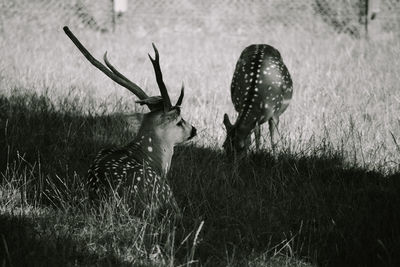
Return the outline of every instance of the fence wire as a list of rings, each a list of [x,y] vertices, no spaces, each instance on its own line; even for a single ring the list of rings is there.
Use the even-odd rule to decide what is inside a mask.
[[[107,32],[119,27],[139,27],[144,31],[150,31],[168,26],[170,30],[186,32],[216,32],[233,31],[239,34],[251,31],[261,31],[271,29],[277,26],[282,26],[311,31],[327,31],[350,34],[355,37],[361,37],[367,29],[366,24],[371,25],[379,32],[400,32],[400,0],[305,0],[217,0],[171,0],[167,1],[153,0],[128,0],[128,11],[122,16],[115,17],[112,10],[113,4],[112,0],[72,0],[68,1],[48,0],[1,0],[1,27],[6,27],[7,19],[13,17],[23,18],[31,23],[36,21],[43,29],[52,25],[45,25],[43,18],[51,18],[60,23],[89,28],[95,31]]]

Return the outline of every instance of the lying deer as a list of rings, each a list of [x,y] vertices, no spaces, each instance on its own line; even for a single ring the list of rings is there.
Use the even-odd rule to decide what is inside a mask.
[[[139,98],[138,103],[149,106],[150,112],[144,115],[142,122],[136,137],[132,142],[120,148],[113,148],[100,151],[96,157],[88,172],[89,199],[96,199],[107,194],[110,190],[126,196],[133,200],[137,208],[142,209],[150,208],[156,211],[166,208],[172,208],[179,211],[170,188],[167,182],[166,177],[171,165],[171,160],[174,150],[174,146],[192,138],[196,135],[196,128],[184,120],[181,115],[181,106],[184,95],[184,89],[183,84],[178,100],[174,106],[172,105],[163,79],[159,61],[159,53],[154,43],[155,58],[149,57],[153,65],[161,96],[150,97],[137,85],[128,79],[115,68],[107,59],[107,52],[104,56],[104,61],[107,67],[93,57],[68,28],[64,27],[64,31],[85,57],[88,61],[114,81],[126,88]]]

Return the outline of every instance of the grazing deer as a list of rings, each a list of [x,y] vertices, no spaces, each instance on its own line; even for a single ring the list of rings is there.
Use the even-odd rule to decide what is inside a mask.
[[[239,115],[234,125],[232,125],[227,114],[224,114],[224,118],[223,122],[227,131],[227,135],[223,147],[229,154],[235,151],[239,153],[244,151],[250,144],[250,135],[254,128],[254,131],[257,150],[260,146],[260,125],[268,120],[272,148],[275,156],[274,127],[277,130],[280,115],[286,110],[292,97],[292,80],[287,68],[283,62],[282,58],[278,50],[271,46],[264,44],[253,44],[244,49],[240,56],[236,66],[231,85],[231,98],[235,108]]]
[[[105,53],[104,60],[107,67],[93,57],[68,28],[64,27],[64,31],[86,58],[96,67],[113,80],[129,90],[139,98],[138,103],[149,106],[150,112],[145,114],[137,135],[132,142],[121,148],[106,149],[99,152],[88,172],[89,199],[97,199],[111,189],[116,192],[132,199],[139,211],[150,207],[154,211],[171,207],[177,211],[179,211],[169,186],[165,179],[169,170],[175,145],[190,139],[196,135],[196,128],[185,121],[181,116],[181,105],[184,95],[184,89],[183,85],[176,105],[172,106],[166,87],[163,81],[159,60],[159,53],[154,43],[155,58],[149,57],[154,68],[157,82],[162,96],[150,97],[137,85],[129,80],[123,75],[109,62]]]

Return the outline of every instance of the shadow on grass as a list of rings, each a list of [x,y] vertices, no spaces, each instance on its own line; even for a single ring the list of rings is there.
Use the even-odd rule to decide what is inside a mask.
[[[48,218],[45,216],[35,216],[31,218],[25,216],[14,214],[2,214],[0,217],[0,230],[1,236],[0,255],[2,266],[60,266],[83,265],[87,266],[96,263],[96,266],[127,266],[127,264],[119,261],[114,255],[97,255],[89,250],[86,243],[73,240],[71,234],[68,230],[68,225],[58,224],[52,224],[53,218]],[[39,225],[46,229],[37,229]]]
[[[236,163],[228,161],[221,151],[188,145],[176,148],[169,179],[176,197],[184,212],[183,223],[184,229],[195,229],[203,219],[204,226],[199,235],[196,256],[202,264],[212,266],[227,265],[230,260],[241,266],[261,255],[271,256],[281,254],[301,258],[319,265],[337,266],[348,265],[355,266],[400,265],[400,194],[400,173],[389,176],[347,165],[338,153],[317,145],[312,156],[295,155],[290,153],[281,154],[276,161],[266,152],[255,153]],[[72,177],[74,172],[83,177],[95,154],[102,148],[129,142],[138,126],[137,117],[84,115],[77,105],[65,104],[55,109],[46,97],[31,96],[0,97],[0,172],[11,166],[18,169],[28,165],[39,174],[56,174],[62,177]],[[68,247],[77,258],[91,257],[90,253],[66,236],[48,247],[44,241],[29,237],[34,223],[28,219],[16,217],[0,217],[0,222],[9,237],[16,236],[16,243],[10,243],[9,247],[18,247],[25,237],[31,245],[50,250],[55,255],[62,253],[57,246],[58,242],[72,243]],[[176,252],[177,260],[184,262],[191,252],[180,247]],[[40,182],[32,184],[31,191],[41,192]],[[187,233],[182,230],[180,234],[176,240],[182,240]]]
[[[177,150],[171,172],[170,179],[178,201],[184,206],[189,226],[195,218],[206,220],[202,242],[198,248],[199,257],[204,261],[212,264],[228,257],[235,258],[239,262],[253,253],[266,253],[273,256],[276,252],[305,259],[323,266],[398,266],[400,262],[400,198],[400,173],[386,176],[380,173],[349,166],[338,155],[331,151],[324,151],[321,156],[305,156],[281,154],[276,161],[266,152],[249,154],[248,158],[236,163],[229,162],[221,152],[194,147]]]
[[[127,143],[132,137],[132,133],[139,128],[138,120],[142,117],[136,113],[130,116],[119,114],[115,115],[99,115],[83,114],[83,107],[73,102],[61,102],[55,107],[47,97],[34,94],[19,94],[8,98],[0,95],[0,170],[4,170],[7,166],[18,158],[31,165],[35,162],[40,162],[42,172],[55,173],[61,175],[72,174],[67,171],[84,174],[95,155],[100,149],[109,146]]]

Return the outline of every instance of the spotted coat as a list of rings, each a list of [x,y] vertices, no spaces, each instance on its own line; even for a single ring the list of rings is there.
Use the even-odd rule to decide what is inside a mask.
[[[235,109],[239,114],[236,124],[241,124],[242,127],[246,126],[252,129],[257,121],[260,125],[273,117],[279,117],[287,108],[293,92],[292,84],[292,80],[287,68],[284,63],[278,50],[266,44],[249,45],[241,54],[236,66],[231,86],[231,96]]]
[[[90,199],[97,199],[102,196],[106,196],[112,191],[120,196],[123,195],[134,202],[136,210],[140,211],[150,208],[157,211],[166,207],[168,204],[177,210],[177,206],[170,188],[165,178],[162,171],[152,158],[147,156],[144,150],[150,151],[151,147],[142,145],[142,140],[137,140],[126,146],[121,148],[105,149],[99,152],[90,168],[88,172],[88,187]]]

